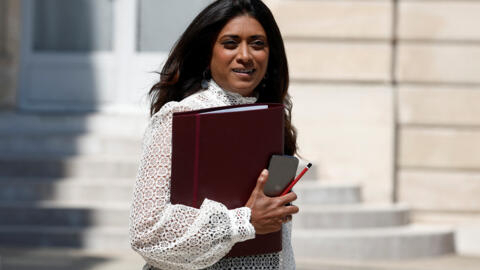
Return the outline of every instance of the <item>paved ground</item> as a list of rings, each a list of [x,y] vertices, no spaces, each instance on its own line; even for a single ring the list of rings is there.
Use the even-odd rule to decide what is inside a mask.
[[[480,257],[471,257],[450,255],[448,256],[424,259],[392,261],[370,261],[366,262],[323,260],[305,260],[297,259],[297,269],[300,270],[480,270]]]
[[[143,264],[143,260],[133,252],[116,253],[110,252],[87,252],[82,250],[72,249],[24,249],[0,248],[0,270],[136,270],[140,270]],[[480,270],[480,257],[446,256],[432,259],[393,261],[384,262],[378,261],[363,262],[347,261],[323,260],[315,260],[297,259],[297,270],[408,270]]]
[[[76,249],[24,249],[0,248],[0,270],[115,270],[140,270],[143,265],[143,259],[135,254],[133,251],[130,253],[114,253],[98,252],[94,253]]]

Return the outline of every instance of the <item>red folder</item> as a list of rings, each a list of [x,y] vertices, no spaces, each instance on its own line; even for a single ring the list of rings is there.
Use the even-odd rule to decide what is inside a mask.
[[[172,138],[171,204],[182,204],[199,208],[205,198],[223,203],[228,209],[232,209],[245,206],[256,184],[258,177],[263,169],[267,168],[270,157],[275,154],[283,155],[284,145],[284,106],[280,104],[258,104],[239,105],[211,108],[194,111],[174,113],[173,117]],[[253,239],[235,244],[226,257],[245,256],[278,252],[282,249],[282,235],[280,231],[270,234],[258,235]],[[207,114],[207,112],[217,112],[225,109],[255,106],[266,105],[267,109]]]

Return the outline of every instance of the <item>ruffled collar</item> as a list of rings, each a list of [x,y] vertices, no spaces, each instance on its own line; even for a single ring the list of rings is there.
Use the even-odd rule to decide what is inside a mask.
[[[234,92],[229,91],[222,88],[212,79],[209,82],[209,86],[207,90],[207,91],[211,91],[216,93],[217,94],[221,97],[223,97],[228,100],[230,104],[252,104],[256,102],[258,98],[259,97],[243,97],[241,94]]]

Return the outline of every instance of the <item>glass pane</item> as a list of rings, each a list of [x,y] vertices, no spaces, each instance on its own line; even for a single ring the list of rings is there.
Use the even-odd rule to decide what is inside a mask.
[[[36,0],[34,14],[34,40],[33,42],[35,51],[107,51],[112,49],[113,5],[113,0]]]
[[[7,2],[2,0],[0,0],[0,56],[5,54],[6,52],[6,47],[7,37],[6,39],[7,31]]]
[[[139,30],[138,51],[169,51],[173,45],[196,15],[213,0],[177,0],[173,1],[157,0],[139,0],[139,19],[138,24]]]

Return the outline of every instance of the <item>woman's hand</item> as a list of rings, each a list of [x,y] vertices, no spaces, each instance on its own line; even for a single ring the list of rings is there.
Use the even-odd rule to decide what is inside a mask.
[[[249,207],[251,210],[251,219],[250,221],[256,230],[256,234],[265,234],[278,231],[281,229],[283,223],[292,219],[292,215],[298,212],[299,208],[297,206],[285,205],[297,199],[297,196],[293,191],[283,196],[277,197],[269,197],[264,194],[263,190],[268,177],[268,170],[264,169],[259,177],[255,188],[245,206]]]

